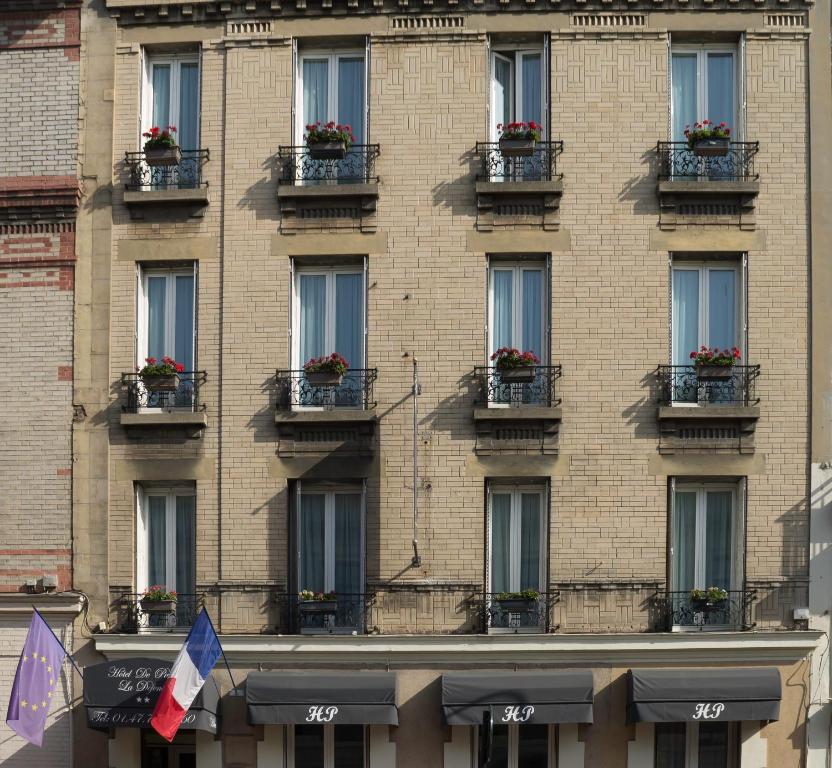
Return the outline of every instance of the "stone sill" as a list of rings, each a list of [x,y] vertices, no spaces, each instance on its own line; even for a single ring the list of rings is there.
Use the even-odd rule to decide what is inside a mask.
[[[761,415],[759,406],[702,405],[700,406],[659,406],[658,411],[658,421],[724,421],[728,420],[757,421]]]
[[[475,190],[477,194],[523,195],[532,194],[561,195],[563,191],[563,183],[561,178],[549,181],[530,181],[506,182],[476,181]]]
[[[124,190],[124,203],[129,207],[134,206],[157,205],[194,205],[207,206],[209,202],[207,187],[193,189],[147,190]]]
[[[368,183],[320,184],[313,185],[295,184],[279,184],[277,188],[277,199],[308,199],[366,197],[375,198],[379,197],[379,186],[378,182]]]
[[[152,429],[175,429],[179,428],[202,431],[207,425],[207,415],[205,411],[193,411],[187,410],[177,411],[160,410],[135,413],[128,413],[122,412],[120,416],[120,424],[127,429],[145,428]]]
[[[705,195],[709,196],[730,195],[757,196],[759,192],[760,186],[758,181],[724,181],[704,180],[700,181],[694,180],[665,180],[658,183],[658,195]]]
[[[324,424],[341,422],[342,423],[374,423],[379,421],[375,411],[349,408],[336,408],[334,409],[320,409],[276,410],[274,419],[276,425],[293,424]]]
[[[511,422],[524,421],[560,421],[562,417],[562,409],[558,407],[536,406],[522,406],[518,407],[475,407],[473,414],[474,422],[493,421]]]

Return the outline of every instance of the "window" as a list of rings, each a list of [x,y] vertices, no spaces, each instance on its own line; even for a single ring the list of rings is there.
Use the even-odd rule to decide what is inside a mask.
[[[142,133],[154,125],[163,128],[169,125],[176,127],[177,142],[184,151],[199,149],[200,76],[199,53],[194,53],[167,55],[151,55],[146,58],[144,101],[142,121]]]
[[[302,382],[294,397],[293,404],[305,407],[324,407],[328,405],[360,407],[363,403],[365,368],[365,275],[362,267],[348,267],[335,269],[304,268],[296,270],[293,333],[293,368],[299,371],[309,359],[332,354],[336,352],[345,358],[350,367],[340,386],[333,388],[314,387]]]
[[[289,752],[290,758],[288,768],[364,768],[366,763],[365,727],[358,725],[308,725],[302,724],[287,728],[289,735]]]
[[[737,723],[715,723],[683,722],[681,723],[657,723],[655,727],[655,768],[737,768],[739,764],[739,745]]]
[[[195,266],[169,270],[148,269],[141,272],[138,326],[137,364],[140,368],[148,357],[159,359],[167,355],[183,365],[185,372],[190,373],[194,371],[195,357]],[[175,393],[147,393],[147,407],[189,407],[193,398],[193,376],[180,376],[180,385]]]
[[[744,484],[700,484],[678,483],[674,480],[672,484],[672,518],[671,573],[672,590],[684,601],[692,588],[703,589],[717,587],[729,591],[740,589],[742,581],[742,565],[739,547],[742,537],[741,512],[744,506]]]
[[[301,617],[309,620],[305,628],[329,629],[336,627],[355,629],[363,624],[365,495],[363,487],[352,485],[319,486],[303,484],[297,481],[297,569],[298,591],[305,590],[337,594],[337,613],[333,616],[319,616]]]
[[[544,127],[541,138],[545,138],[547,94],[543,48],[522,50],[514,49],[494,49],[491,55],[492,78],[491,87],[491,122],[492,140],[496,141],[499,136],[498,124],[533,121]]]
[[[176,734],[173,743],[169,743],[151,729],[141,729],[141,768],[196,768],[196,739],[194,731],[181,730]]]
[[[196,518],[195,491],[193,487],[184,486],[180,487],[148,487],[138,489],[137,560],[137,588],[140,593],[151,585],[163,585],[169,590],[175,590],[180,593],[176,608],[180,624],[189,622],[181,621],[193,611],[193,596],[195,592],[195,540]],[[169,617],[161,616],[162,620],[167,621]]]
[[[687,126],[706,119],[718,123],[724,121],[732,130],[732,138],[738,138],[740,131],[738,104],[737,52],[735,46],[698,46],[674,45],[672,49],[671,86],[672,97],[671,106],[671,141],[685,141],[684,131]]]
[[[549,738],[555,726],[541,725],[495,725],[493,727],[493,736],[490,768],[547,768],[550,764],[550,744],[554,744],[554,738]]]

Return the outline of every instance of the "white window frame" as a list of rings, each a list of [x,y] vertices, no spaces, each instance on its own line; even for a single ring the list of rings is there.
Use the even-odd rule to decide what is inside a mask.
[[[541,128],[541,140],[546,140],[548,130],[546,113],[548,101],[547,65],[546,56],[547,47],[541,45],[540,47],[530,47],[514,48],[503,46],[491,50],[491,64],[490,71],[491,75],[490,92],[491,105],[490,115],[496,115],[497,96],[496,91],[496,61],[500,59],[511,65],[512,72],[510,102],[511,106],[511,116],[508,121],[516,121],[518,112],[517,105],[518,94],[523,94],[522,71],[521,61],[525,56],[534,55],[540,55],[541,100],[541,109],[542,113],[539,117]],[[497,142],[500,133],[496,126],[496,120],[492,119],[490,129],[491,141]],[[507,55],[512,54],[513,58]]]
[[[741,261],[688,261],[671,259],[671,340],[674,335],[673,331],[678,323],[676,298],[674,288],[676,271],[697,271],[699,275],[699,305],[697,350],[702,344],[710,346],[709,309],[710,296],[708,275],[711,269],[719,271],[733,271],[735,275],[735,338],[734,345],[739,348],[744,360],[745,350],[745,331],[743,319],[745,315],[745,290],[744,269]],[[671,348],[671,365],[675,357],[675,350]]]
[[[200,144],[201,126],[201,69],[200,52],[158,55],[150,53],[144,54],[145,65],[143,69],[141,130],[139,137],[139,148],[143,146],[144,140],[141,134],[148,131],[153,125],[153,68],[158,65],[167,65],[171,66],[170,95],[170,124],[178,127],[180,123],[180,73],[182,64],[198,64],[199,70],[197,97],[197,105],[196,126],[197,144]],[[198,146],[183,148],[192,150],[199,149]]]
[[[545,584],[548,548],[548,531],[547,488],[540,484],[513,484],[495,481],[489,482],[487,507],[488,521],[488,551],[487,574],[487,590],[489,594],[493,592],[492,583],[492,555],[493,551],[492,538],[493,530],[492,517],[493,511],[492,502],[494,494],[511,494],[510,551],[510,591],[520,591],[521,547],[522,494],[537,493],[540,497],[540,547],[538,592],[545,592]]]
[[[305,589],[309,586],[301,583],[302,566],[300,554],[301,550],[301,533],[302,497],[316,495],[325,497],[324,522],[324,592],[331,592],[335,590],[335,494],[355,494],[360,495],[361,526],[360,531],[361,556],[359,585],[363,592],[365,588],[366,570],[366,493],[365,484],[336,486],[330,485],[323,487],[312,484],[305,485],[298,481],[297,496],[295,546],[298,553],[296,568],[296,576],[299,589]]]
[[[520,726],[517,724],[508,724],[508,755],[507,768],[524,768],[519,763],[519,754]],[[557,768],[557,724],[549,724],[547,729],[548,751],[548,768]],[[482,726],[476,726],[474,744],[479,743],[479,728]],[[475,756],[472,765],[477,766]],[[500,722],[493,725],[505,725]]]
[[[136,534],[137,553],[136,558],[136,582],[137,592],[141,592],[149,586],[148,561],[147,516],[149,509],[148,496],[164,496],[166,500],[165,519],[166,535],[165,569],[166,575],[165,585],[169,590],[184,591],[184,588],[194,588],[196,585],[185,585],[181,587],[176,584],[176,569],[177,559],[183,555],[176,552],[176,509],[177,497],[184,496],[196,497],[196,490],[194,486],[187,485],[147,486],[137,485],[136,492],[137,505]],[[194,558],[194,567],[196,552],[187,554]]]
[[[494,273],[498,271],[513,271],[512,290],[512,336],[516,339],[522,335],[522,270],[539,270],[541,274],[541,283],[543,294],[541,298],[540,336],[543,349],[540,350],[540,365],[548,365],[549,353],[548,324],[550,300],[549,302],[548,270],[545,261],[530,260],[522,261],[507,261],[490,259],[488,267],[488,348],[486,358],[486,365],[491,366],[490,356],[496,351],[496,343],[494,338],[495,322],[495,306]]]
[[[733,93],[734,115],[730,125],[732,141],[741,141],[744,131],[742,116],[742,106],[740,102],[740,85],[743,74],[740,70],[741,62],[739,46],[735,44],[708,45],[698,44],[679,44],[671,43],[671,65],[669,74],[672,79],[672,59],[675,54],[689,55],[695,54],[697,58],[697,122],[710,118],[708,114],[708,89],[707,56],[711,53],[731,53],[733,57],[734,76]],[[673,126],[673,112],[674,108],[672,84],[669,91],[671,115],[670,126]]]
[[[335,734],[334,730],[335,726],[331,724],[317,726],[323,728],[324,738],[324,768],[335,768]],[[292,725],[286,725],[287,760],[287,768],[303,768],[303,766],[297,766],[295,760],[295,727]],[[369,749],[369,730],[367,726],[363,726],[364,740],[364,768],[370,768]]]
[[[304,118],[303,90],[303,62],[308,59],[327,59],[328,65],[327,120],[337,120],[338,106],[338,91],[337,86],[338,62],[342,59],[346,58],[350,59],[361,58],[364,66],[364,92],[362,116],[362,140],[365,144],[369,142],[368,131],[368,102],[367,51],[363,48],[330,50],[305,50],[297,56],[297,66],[295,75],[297,84],[295,105],[296,115],[295,135],[294,140],[296,145],[302,145],[306,122]]]
[[[352,360],[348,361],[353,369],[366,369],[367,301],[366,271],[364,266],[355,265],[339,267],[295,267],[292,301],[292,368],[299,371],[306,361],[300,359],[301,321],[300,281],[302,276],[324,276],[326,280],[326,305],[327,311],[325,335],[328,353],[341,351],[334,348],[335,344],[337,320],[336,315],[336,275],[341,274],[360,275],[362,283],[363,301],[361,316],[361,354],[358,366]]]
[[[683,492],[696,492],[696,535],[694,561],[694,588],[705,589],[711,586],[727,587],[723,585],[704,584],[704,576],[706,556],[705,523],[707,511],[707,493],[714,491],[729,491],[731,495],[732,516],[731,521],[731,546],[732,560],[730,565],[731,583],[727,588],[728,591],[735,591],[741,588],[742,551],[740,544],[740,537],[743,530],[740,503],[743,488],[736,483],[707,483],[673,482],[672,487],[672,521],[671,558],[675,558],[676,554],[673,550],[673,544],[676,540],[676,528],[678,524],[678,515],[676,509],[676,494]],[[671,591],[679,591],[679,585],[671,583]],[[675,569],[671,563],[671,578]]]
[[[139,367],[143,366],[148,355],[148,278],[163,276],[167,277],[165,308],[165,320],[166,334],[165,345],[172,358],[175,337],[176,299],[175,281],[176,276],[192,276],[194,288],[192,328],[194,356],[193,363],[193,370],[197,370],[197,302],[197,280],[196,263],[190,268],[141,268],[139,277],[140,297],[137,309],[137,359],[136,363]]]
[[[690,721],[686,723],[685,740],[685,768],[712,768],[712,766],[700,766],[698,758],[699,742],[699,721]],[[726,768],[740,768],[741,759],[740,755],[741,745],[739,737],[739,724],[735,722],[729,722],[729,742],[734,746],[729,752]],[[656,756],[654,751],[653,761],[655,766]],[[656,723],[657,728],[661,723]]]

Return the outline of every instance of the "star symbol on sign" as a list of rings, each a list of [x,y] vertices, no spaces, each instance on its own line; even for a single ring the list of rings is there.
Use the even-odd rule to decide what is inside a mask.
[[[42,701],[41,705],[44,709],[47,705],[46,701]]]
[[[24,662],[25,662],[29,659],[28,658],[25,654],[22,660]]]
[[[37,711],[38,707],[38,705],[33,703],[31,706],[31,710],[33,711]]]
[[[24,708],[26,708],[28,706],[28,702],[26,700],[22,700],[21,702],[21,706]]]
[[[45,656],[41,656],[40,659],[42,663],[46,663],[46,658]]]
[[[53,671],[51,666],[47,666],[47,671],[51,673]]]
[[[51,685],[55,684],[54,683],[54,678],[50,678],[49,683]]]
[[[150,701],[149,697],[145,696],[144,701],[145,703],[149,703]]]
[[[52,696],[52,692],[50,691],[51,692],[47,692],[47,695],[50,699]]]

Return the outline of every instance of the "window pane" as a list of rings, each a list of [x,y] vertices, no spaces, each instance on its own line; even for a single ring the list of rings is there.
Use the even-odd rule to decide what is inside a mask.
[[[522,493],[521,498],[521,541],[520,590],[529,589],[540,590],[540,560],[541,544],[540,540],[541,524],[541,514],[540,495],[536,493]]]
[[[147,303],[147,356],[159,359],[166,354],[165,345],[166,327],[165,318],[167,278],[161,275],[148,277],[146,281]]]
[[[735,270],[708,269],[709,295],[709,308],[708,341],[709,345],[724,348],[730,348],[737,344],[736,321],[736,274]]]
[[[688,591],[696,586],[695,581],[696,518],[696,491],[677,491],[675,495],[675,512],[672,569],[672,590],[677,591]]]
[[[176,591],[192,594],[195,592],[195,495],[176,496]]]
[[[494,270],[492,274],[493,286],[493,304],[494,308],[493,329],[493,352],[504,346],[513,347],[512,323],[513,319],[513,273],[508,270]]]
[[[684,132],[686,126],[692,126],[697,120],[697,54],[672,54],[672,116],[671,137],[672,141],[685,141]]]
[[[698,748],[698,763],[701,768],[728,768],[729,762],[731,723],[700,723],[699,727]]]
[[[324,768],[324,727],[320,726],[299,724],[294,726],[295,768]]]
[[[521,768],[548,768],[548,725],[519,725],[518,764]]]
[[[318,592],[325,591],[324,571],[325,499],[324,494],[302,494],[301,499],[300,522],[300,579],[299,590],[309,589]]]
[[[543,272],[539,270],[522,270],[523,305],[522,309],[523,315],[522,321],[523,327],[522,351],[531,350],[542,360],[544,360],[542,337],[543,278]]]
[[[511,495],[506,493],[492,493],[491,498],[491,560],[492,564],[491,581],[491,590],[495,593],[511,591],[510,574],[510,540],[511,518]]]
[[[151,585],[166,585],[167,580],[166,569],[166,496],[148,496],[147,501],[147,541],[148,559],[147,570],[149,585],[140,585],[142,589]]]
[[[364,727],[359,725],[334,725],[335,757],[334,764],[336,768],[364,768]],[[300,767],[296,760],[296,768]]]
[[[538,123],[543,123],[542,74],[541,69],[542,57],[540,53],[522,55],[521,62],[522,101],[519,107],[518,120],[526,122],[533,120]]]
[[[508,726],[495,724],[493,727],[493,736],[491,756],[491,760],[488,764],[489,768],[508,768]]]
[[[177,134],[178,142],[183,149],[190,150],[199,148],[198,128],[199,106],[199,63],[182,63],[180,67],[180,101]]]
[[[299,298],[300,302],[300,366],[313,357],[317,357],[330,353],[325,347],[326,305],[326,277],[322,275],[310,275],[300,274]]]
[[[363,274],[335,274],[336,306],[335,339],[335,349],[326,352],[337,351],[347,360],[351,368],[364,368],[364,361],[362,352],[363,344],[363,328],[364,306],[363,298],[364,288]]]
[[[735,130],[734,87],[735,82],[734,69],[734,57],[732,53],[707,53],[707,65],[708,113],[705,117],[715,123],[724,122],[731,128]]]
[[[177,275],[175,281],[176,301],[173,357],[184,366],[186,371],[193,371],[194,361],[194,279],[192,275]]]
[[[302,66],[303,88],[303,115],[304,125],[318,121],[324,123],[328,121],[327,110],[328,70],[328,59],[304,59]]]
[[[673,302],[672,313],[673,365],[690,365],[690,353],[699,348],[699,271],[687,269],[673,269]]]
[[[336,117],[336,121],[351,127],[356,143],[363,143],[364,101],[364,57],[340,58],[338,62],[338,113]]]
[[[513,67],[511,62],[499,56],[494,56],[494,81],[493,86],[494,108],[494,125],[491,130],[496,130],[496,125],[511,122],[513,118],[512,101],[513,75]]]
[[[655,727],[655,768],[685,768],[685,753],[686,723],[657,723]],[[710,763],[701,764],[703,768],[707,765],[710,768]]]
[[[732,552],[733,548],[732,535],[732,495],[730,491],[708,491],[706,495],[706,526],[704,582],[698,586],[705,587],[716,586],[727,590],[731,588]]]
[[[361,529],[361,494],[351,493],[349,494],[335,494],[335,591],[342,594],[357,595],[363,592],[361,581],[361,552],[362,548]]]
[[[153,98],[151,122],[153,126],[163,128],[170,124],[170,105],[171,65],[152,65],[152,94]]]

